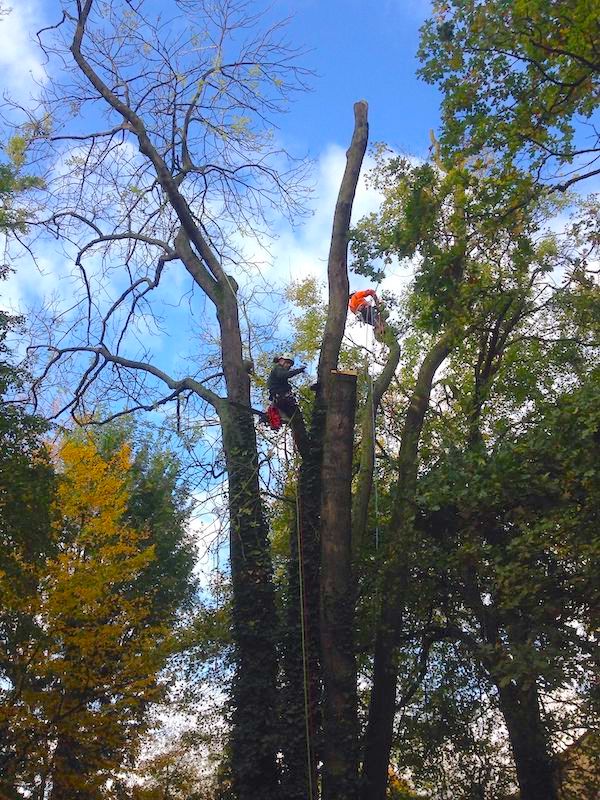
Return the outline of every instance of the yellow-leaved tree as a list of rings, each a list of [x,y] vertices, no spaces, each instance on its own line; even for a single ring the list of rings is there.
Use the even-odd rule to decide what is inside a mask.
[[[49,566],[41,611],[48,627],[53,633],[53,654],[46,664],[51,682],[59,681],[62,691],[54,693],[50,718],[55,719],[56,743],[52,771],[52,799],[87,796],[111,774],[120,751],[129,740],[128,729],[135,728],[144,705],[151,701],[158,688],[154,676],[164,661],[160,646],[169,633],[159,625],[148,625],[151,605],[150,598],[137,596],[134,587],[136,578],[154,557],[153,547],[147,545],[148,535],[123,523],[128,501],[127,474],[131,466],[130,449],[124,444],[108,461],[101,457],[93,440],[86,437],[80,440],[68,440],[62,445],[60,453],[65,475],[58,489],[59,520],[63,543],[57,556]]]
[[[29,593],[13,591],[5,573],[0,575],[0,599],[26,627],[13,653],[12,694],[0,707],[0,722],[9,722],[13,744],[2,789],[13,791],[21,789],[55,800],[103,797],[106,785],[134,753],[145,723],[147,706],[161,696],[161,683],[158,676],[172,645],[172,628],[156,612],[153,586],[142,577],[152,570],[156,552],[149,529],[127,523],[133,462],[129,446],[123,443],[107,455],[90,434],[64,438],[57,455],[58,484],[49,534],[52,544],[46,557],[22,565],[31,576]]]

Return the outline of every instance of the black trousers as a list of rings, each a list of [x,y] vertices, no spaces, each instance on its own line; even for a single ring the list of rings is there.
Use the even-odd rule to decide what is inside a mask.
[[[270,399],[282,413],[291,418],[297,409],[298,408],[296,400],[292,393],[287,393],[282,395],[278,394],[271,395]]]
[[[360,307],[358,312],[363,322],[374,327],[377,325],[378,317],[377,310],[375,306],[365,305]]]

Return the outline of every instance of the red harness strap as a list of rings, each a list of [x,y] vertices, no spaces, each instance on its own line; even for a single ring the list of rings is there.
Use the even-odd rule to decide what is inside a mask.
[[[279,430],[282,425],[282,418],[278,408],[274,404],[270,404],[266,409],[266,413],[267,419],[271,429],[275,430]]]

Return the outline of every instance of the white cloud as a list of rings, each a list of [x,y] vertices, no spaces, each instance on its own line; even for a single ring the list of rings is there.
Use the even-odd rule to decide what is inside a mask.
[[[346,162],[345,150],[337,145],[329,145],[318,160],[316,183],[318,188],[312,215],[303,226],[296,229],[287,227],[280,230],[279,237],[273,245],[273,271],[277,281],[283,284],[313,275],[325,282],[327,271],[327,260],[336,201]],[[382,195],[374,189],[366,185],[365,176],[374,166],[373,158],[366,155],[353,204],[352,224],[356,224],[362,217],[377,210],[382,200]],[[382,288],[397,292],[403,288],[410,276],[410,270],[395,269],[382,284]],[[351,288],[366,288],[370,280],[350,274]]]
[[[44,254],[36,254],[36,264],[28,255],[23,254],[14,261],[10,259],[13,271],[0,286],[0,294],[2,298],[2,309],[15,313],[26,313],[28,308],[33,305],[37,306],[55,296],[65,297],[65,303],[69,297],[72,302],[75,287],[72,281],[72,261],[67,260],[60,252],[53,252],[51,248],[47,248]]]
[[[196,491],[193,496],[195,511],[189,523],[189,529],[196,543],[197,551],[197,556],[194,573],[200,583],[202,591],[209,595],[214,588],[211,584],[211,579],[216,571],[220,573],[228,570],[228,537],[223,531],[227,514],[227,481],[222,481],[206,489]]]
[[[316,188],[311,201],[312,210],[310,216],[294,227],[285,219],[275,220],[272,230],[275,238],[264,243],[248,237],[242,237],[234,233],[231,239],[244,255],[247,264],[260,265],[248,270],[245,276],[236,270],[236,277],[249,293],[260,284],[273,293],[273,303],[264,305],[265,320],[278,303],[284,289],[292,282],[314,276],[323,286],[323,301],[326,302],[327,264],[335,206],[346,163],[346,150],[337,144],[329,144],[316,161],[314,184]],[[352,226],[364,216],[379,209],[383,196],[366,183],[365,177],[374,168],[374,159],[367,154],[364,161],[353,204]],[[386,277],[376,288],[379,293],[386,290],[396,294],[402,293],[414,274],[414,266],[395,263],[386,268]],[[370,328],[358,324],[349,316],[345,337],[361,346],[372,348]],[[373,285],[372,279],[350,273],[350,289],[363,289]],[[289,319],[285,315],[276,324],[275,341],[284,339],[288,332]],[[259,320],[261,307],[254,305],[255,322]],[[260,349],[255,342],[254,355]]]
[[[43,27],[41,4],[35,0],[20,0],[19,4],[12,7],[5,16],[0,17],[0,70],[2,74],[3,89],[23,103],[32,95],[36,94],[36,84],[43,81],[45,76],[41,53],[34,42],[35,31]]]
[[[325,281],[327,268],[327,260],[336,201],[345,166],[346,158],[344,149],[337,145],[329,145],[318,160],[316,180],[317,191],[313,201],[313,213],[301,227],[293,228],[286,226],[279,229],[279,237],[272,246],[275,278],[283,284],[292,280],[300,280],[312,274]],[[380,199],[375,191],[366,187],[363,174],[372,166],[371,160],[367,157],[364,164],[363,171],[357,190],[353,211],[353,222],[378,207]]]

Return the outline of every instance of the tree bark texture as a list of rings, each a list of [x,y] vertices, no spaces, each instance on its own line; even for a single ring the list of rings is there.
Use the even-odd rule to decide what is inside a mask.
[[[279,780],[276,756],[278,745],[276,733],[277,661],[275,644],[276,616],[268,529],[261,500],[256,435],[252,416],[246,409],[250,407],[250,386],[249,377],[244,367],[237,304],[232,285],[228,280],[226,286],[221,285],[222,296],[217,307],[217,314],[221,332],[223,366],[229,399],[237,402],[235,406],[227,402],[219,409],[228,478],[230,529],[230,549],[233,598],[233,632],[236,670],[232,688],[233,721],[232,730],[232,764],[235,796],[241,800],[255,800],[256,796],[275,800],[279,795]]]
[[[347,267],[348,235],[354,198],[368,139],[367,102],[361,101],[354,105],[355,126],[350,146],[346,154],[346,165],[336,203],[328,261],[328,311],[318,366],[318,379],[320,390],[316,392],[318,400],[324,385],[323,381],[328,377],[331,370],[336,368],[346,323],[349,292],[349,283]]]
[[[356,480],[356,488],[353,499],[352,510],[352,551],[357,554],[364,540],[367,528],[369,505],[373,484],[373,477],[375,465],[375,434],[374,425],[382,398],[393,378],[400,359],[400,345],[394,333],[389,328],[384,341],[390,348],[385,366],[373,383],[365,405],[361,427],[360,454],[359,471]]]
[[[298,449],[302,458],[298,480],[298,518],[301,529],[302,550],[300,554],[305,598],[305,648],[307,663],[311,737],[313,744],[312,768],[313,784],[316,787],[317,761],[322,760],[320,728],[321,720],[319,704],[321,692],[321,652],[319,612],[320,574],[320,527],[323,444],[327,412],[325,389],[332,369],[336,368],[346,322],[349,285],[347,270],[348,233],[353,202],[368,139],[367,104],[363,100],[354,105],[354,129],[335,209],[328,263],[329,295],[328,313],[319,360],[317,386],[307,446]],[[297,726],[289,731],[292,738],[286,742],[284,749],[289,755],[290,790],[300,800],[309,798],[306,761],[306,736],[304,728]],[[289,596],[291,605],[287,615],[299,612],[298,598],[293,589],[299,585],[299,561],[292,558],[289,573]],[[294,657],[290,652],[286,681],[289,685],[303,674],[302,659],[299,637],[295,637],[298,645]],[[293,693],[298,703],[303,700],[303,687],[297,687]],[[289,710],[291,714],[298,718],[299,708]]]
[[[330,378],[322,464],[321,539],[321,632],[322,670],[324,689],[323,720],[324,733],[322,791],[323,800],[353,800],[357,797],[358,763],[357,681],[353,631],[355,594],[351,563],[351,496],[354,424],[356,397],[356,375],[335,372]]]
[[[520,791],[520,800],[557,800],[557,790],[552,759],[549,750],[545,729],[541,718],[539,700],[535,685],[526,688],[520,687],[511,682],[507,685],[497,684],[502,712],[506,723],[514,759]]]
[[[373,680],[365,739],[361,792],[361,800],[385,800],[390,752],[392,743],[398,666],[397,643],[403,620],[404,599],[408,586],[411,557],[414,546],[414,522],[419,442],[429,402],[434,375],[451,350],[452,334],[447,333],[434,344],[421,365],[404,424],[398,461],[398,478],[395,490],[395,505],[390,527],[390,538],[386,545],[386,567],[382,584],[383,592],[375,642]]]

